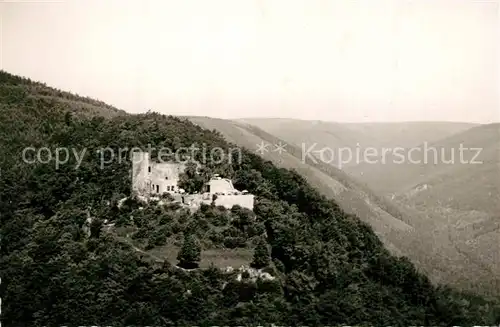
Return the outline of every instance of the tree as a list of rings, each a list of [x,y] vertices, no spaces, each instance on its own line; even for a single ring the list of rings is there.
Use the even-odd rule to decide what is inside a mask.
[[[242,207],[238,205],[234,205],[231,210],[232,216],[233,214],[234,220],[232,221],[232,225],[233,225],[240,230],[243,231],[247,228],[245,227],[252,225],[252,224],[254,220],[254,215],[252,211],[246,208],[242,208]]]
[[[191,269],[198,268],[201,257],[201,247],[198,241],[190,234],[185,235],[182,247],[178,254],[177,259],[179,262],[179,266],[186,269]]]
[[[259,269],[268,266],[270,262],[270,255],[269,250],[267,246],[267,244],[264,238],[260,238],[260,239],[255,249],[252,264],[251,262],[251,267]]]
[[[93,238],[99,238],[100,235],[102,230],[103,224],[103,220],[101,219],[93,218],[90,224],[90,237]]]
[[[192,193],[199,192],[203,186],[208,180],[209,173],[203,171],[199,171],[196,162],[189,161],[186,165],[185,171],[180,174],[178,183],[179,187],[183,189],[188,193]]]

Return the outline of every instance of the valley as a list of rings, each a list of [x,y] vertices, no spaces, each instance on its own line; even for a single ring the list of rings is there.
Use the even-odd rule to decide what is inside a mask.
[[[500,233],[497,227],[500,209],[500,168],[499,159],[500,131],[498,124],[479,126],[463,123],[433,123],[347,124],[286,119],[245,119],[233,121],[203,117],[189,117],[190,120],[206,128],[218,130],[231,142],[250,149],[263,142],[273,145],[281,142],[286,145],[287,153],[265,152],[262,156],[283,167],[296,169],[324,194],[338,201],[344,210],[354,213],[371,225],[393,253],[407,256],[437,281],[447,280],[454,285],[492,294],[500,291],[500,267],[498,258],[500,239]],[[416,145],[419,150],[414,157],[419,164],[408,162],[400,164],[392,163],[390,154],[385,164],[354,163],[339,169],[328,163],[303,161],[302,142],[330,148],[347,147],[355,148],[359,144],[372,144],[372,146],[393,148],[406,145]],[[440,155],[441,149],[450,153],[459,149],[461,143],[466,148],[482,148],[478,156],[474,151],[464,151],[463,161],[470,161],[474,158],[484,164],[463,164],[457,159],[454,165],[440,162],[435,166],[432,154]],[[428,160],[424,161],[424,141],[428,148],[434,147],[437,151],[431,151]],[[478,216],[482,218],[480,225],[474,223]],[[461,228],[454,226],[460,221]]]

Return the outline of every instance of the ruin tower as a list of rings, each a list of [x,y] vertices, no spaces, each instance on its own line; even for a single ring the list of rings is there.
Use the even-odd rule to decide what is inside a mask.
[[[147,152],[135,152],[135,150],[132,154],[132,194],[137,194],[142,195],[146,194],[149,190],[148,185],[148,169],[151,169],[150,160],[150,154]]]

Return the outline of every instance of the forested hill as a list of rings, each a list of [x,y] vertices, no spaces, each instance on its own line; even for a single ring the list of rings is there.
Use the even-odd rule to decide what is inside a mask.
[[[140,212],[134,200],[119,208],[116,201],[130,194],[130,161],[107,157],[105,165],[100,158],[100,150],[128,153],[125,148],[146,147],[177,149],[195,144],[228,150],[236,146],[227,143],[217,132],[202,129],[186,120],[154,113],[128,115],[100,102],[59,91],[1,71],[0,76],[0,184],[2,325],[7,326],[49,326],[78,325],[145,326],[278,325],[282,326],[359,325],[461,325],[492,325],[500,323],[500,311],[497,304],[478,297],[435,286],[406,259],[393,257],[384,248],[369,226],[353,216],[345,214],[336,204],[322,196],[295,172],[279,168],[244,149],[241,160],[219,164],[205,161],[201,178],[220,172],[234,180],[237,188],[256,194],[255,221],[236,226],[248,233],[248,225],[263,227],[263,233],[253,232],[264,239],[270,251],[270,271],[278,278],[274,281],[237,282],[215,267],[186,271],[168,262],[159,263],[144,256],[129,244],[103,228],[103,221],[137,224]],[[203,241],[203,222],[211,222],[215,208],[206,208],[176,221],[174,231],[195,236]],[[43,163],[31,156],[28,163],[21,158],[25,147],[69,150],[69,159],[57,168],[54,161]],[[94,218],[88,237],[81,229],[89,215]],[[166,213],[144,205],[143,212],[152,212],[150,219]],[[195,159],[204,162],[200,152]]]

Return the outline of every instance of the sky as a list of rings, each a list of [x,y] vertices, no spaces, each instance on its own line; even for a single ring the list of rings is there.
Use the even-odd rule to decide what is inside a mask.
[[[499,76],[499,1],[445,0],[208,0],[74,0],[52,1],[0,0],[0,68],[8,72],[44,82],[51,86],[101,100],[132,113],[151,110],[174,115],[198,115],[224,118],[277,117],[348,122],[398,121],[462,121],[484,123],[500,121]]]

